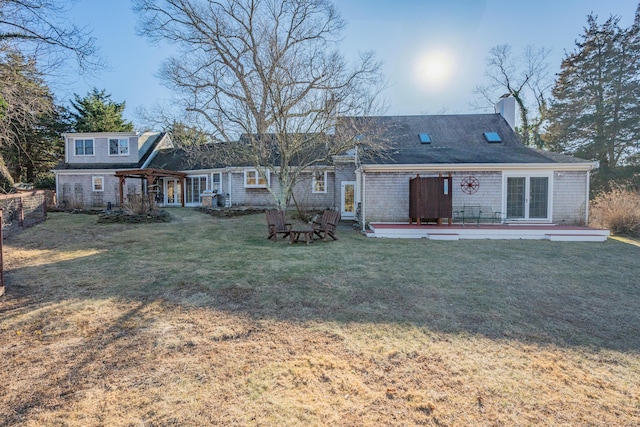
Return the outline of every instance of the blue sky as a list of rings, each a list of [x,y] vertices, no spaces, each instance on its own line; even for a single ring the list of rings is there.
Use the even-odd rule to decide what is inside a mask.
[[[527,45],[552,49],[550,63],[552,72],[557,72],[565,52],[574,50],[574,42],[582,32],[589,12],[597,14],[601,23],[611,15],[621,16],[621,24],[626,27],[631,24],[637,4],[637,0],[514,0],[508,1],[484,0],[336,0],[336,6],[348,24],[343,36],[342,50],[347,58],[364,51],[374,51],[383,64],[383,71],[391,86],[383,94],[390,105],[389,114],[474,113],[470,104],[475,98],[473,88],[482,82],[485,69],[485,59],[491,46],[508,43],[518,53]],[[170,102],[172,94],[163,87],[156,75],[162,60],[169,55],[169,49],[152,45],[144,38],[136,35],[136,19],[129,0],[78,0],[71,9],[71,18],[80,25],[91,28],[109,68],[94,75],[76,78],[71,73],[64,83],[53,84],[53,90],[63,104],[76,94],[85,95],[93,86],[111,93],[114,101],[127,101],[126,118],[138,123],[136,112],[139,108],[151,108],[154,104]]]

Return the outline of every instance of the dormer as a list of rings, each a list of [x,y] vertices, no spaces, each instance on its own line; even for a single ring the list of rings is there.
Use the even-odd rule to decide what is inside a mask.
[[[133,132],[97,132],[95,133],[68,133],[63,135],[65,139],[65,162],[71,164],[129,164],[138,162],[141,155],[139,148],[139,137],[137,133]]]

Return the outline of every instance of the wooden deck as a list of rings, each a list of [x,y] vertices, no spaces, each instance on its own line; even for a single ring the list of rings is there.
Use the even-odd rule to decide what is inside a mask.
[[[602,242],[606,241],[610,233],[608,230],[585,227],[548,224],[488,224],[472,225],[468,224],[436,225],[421,225],[405,223],[370,223],[366,233],[368,237],[387,238],[424,238],[432,240],[490,239],[522,239],[564,241]]]

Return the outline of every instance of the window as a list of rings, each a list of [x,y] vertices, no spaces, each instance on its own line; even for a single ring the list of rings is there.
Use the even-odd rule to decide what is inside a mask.
[[[421,133],[420,132],[419,137],[421,144],[429,144],[432,142],[431,139],[430,135],[427,133]]]
[[[207,176],[196,176],[192,177],[186,177],[186,198],[185,203],[190,204],[200,204],[200,196],[202,192],[206,190],[207,182]]]
[[[494,132],[484,132],[484,136],[488,143],[498,143],[502,142],[501,138],[498,133]]]
[[[221,173],[212,173],[212,190],[214,193],[218,193],[218,194],[222,192],[221,183]]]
[[[326,193],[326,178],[327,176],[326,171],[313,171],[312,193]]]
[[[266,178],[260,176],[257,170],[253,169],[254,170],[245,170],[244,177],[244,184],[245,188],[266,188],[269,180],[269,172],[268,170]]]
[[[75,139],[75,156],[90,156],[94,155],[94,144],[93,139]]]
[[[94,192],[100,192],[104,191],[104,180],[103,176],[93,176],[92,179],[92,188]]]
[[[552,185],[550,174],[539,173],[533,176],[526,174],[511,173],[506,176],[504,182],[506,192],[504,205],[506,208],[507,219],[538,220],[548,221],[552,215],[550,192]]]
[[[125,156],[129,154],[129,139],[127,138],[117,139],[117,138],[109,139],[109,156]]]

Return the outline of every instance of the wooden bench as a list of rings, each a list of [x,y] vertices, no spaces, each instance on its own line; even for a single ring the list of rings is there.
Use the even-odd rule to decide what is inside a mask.
[[[467,223],[474,223],[478,225],[481,223],[490,223],[494,224],[503,222],[503,214],[498,211],[494,211],[491,207],[476,205],[464,205],[459,207],[454,207],[453,212],[453,216],[454,222],[461,222],[463,225]]]

